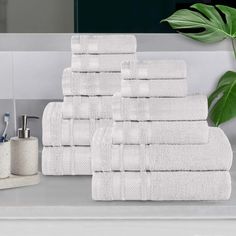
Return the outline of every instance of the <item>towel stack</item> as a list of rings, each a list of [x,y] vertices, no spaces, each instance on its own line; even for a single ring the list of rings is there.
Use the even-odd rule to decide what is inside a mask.
[[[72,57],[71,68],[66,68],[63,73],[62,84],[64,99],[62,103],[49,103],[45,109],[43,117],[43,137],[42,170],[44,175],[91,175],[91,150],[90,146],[93,135],[97,128],[111,126],[112,122],[112,96],[115,92],[120,91],[121,75],[120,76],[121,62],[127,60],[135,60],[136,44],[136,38],[132,35],[101,35],[97,36],[89,35],[82,35],[80,36],[73,36],[71,41]]]
[[[112,107],[114,124],[110,127],[98,129],[95,133],[92,144],[92,167],[93,171],[92,190],[92,196],[94,200],[224,200],[230,198],[231,188],[231,181],[229,170],[232,164],[232,151],[229,141],[221,129],[214,127],[209,127],[206,120],[208,112],[206,96],[200,95],[187,96],[186,65],[184,61],[178,60],[159,60],[161,61],[123,62],[121,70],[122,80],[120,93],[114,95]]]

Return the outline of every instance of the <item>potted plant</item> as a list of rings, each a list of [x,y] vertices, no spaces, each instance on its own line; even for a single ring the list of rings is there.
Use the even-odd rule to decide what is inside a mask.
[[[221,5],[212,6],[200,3],[198,3],[191,6],[190,9],[182,9],[177,11],[167,18],[160,22],[168,22],[171,27],[187,37],[202,43],[215,43],[227,39],[231,41],[235,59],[236,59],[236,50],[234,41],[236,37],[236,9],[227,6]],[[213,123],[217,126],[231,119],[236,117],[236,71],[227,71],[221,76],[215,89],[208,98],[209,111],[209,116]],[[191,32],[195,29],[201,30],[196,33]]]

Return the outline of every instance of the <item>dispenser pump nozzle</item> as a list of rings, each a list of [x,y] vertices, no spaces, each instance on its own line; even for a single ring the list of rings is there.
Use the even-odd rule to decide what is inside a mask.
[[[29,116],[25,114],[26,115],[21,115],[21,125],[22,127],[18,129],[18,137],[21,138],[30,138],[30,130],[31,129],[27,128],[27,123],[28,119],[39,119],[39,117],[35,116]]]

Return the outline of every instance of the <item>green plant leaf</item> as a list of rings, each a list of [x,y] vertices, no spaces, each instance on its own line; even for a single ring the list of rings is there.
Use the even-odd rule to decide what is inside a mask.
[[[227,31],[230,36],[234,38],[236,37],[236,9],[234,8],[222,5],[216,5],[216,6],[219,10],[223,12],[226,18],[227,26],[226,24],[227,28]]]
[[[209,106],[211,106],[213,102],[215,102],[210,111],[209,116],[216,126],[218,126],[223,123],[235,117],[236,117],[236,105],[235,107],[236,101],[236,72],[232,71],[227,71],[220,79],[215,91],[209,96],[208,101]]]
[[[220,94],[221,96],[224,89],[224,86],[220,87],[217,87],[215,91],[212,92],[208,98],[208,107],[210,108],[214,100],[215,101],[219,96],[220,98]]]
[[[185,9],[179,10],[174,13],[169,17],[160,22],[168,22],[172,28],[178,30],[186,36],[198,41],[206,43],[213,43],[221,41],[228,37],[229,38],[234,38],[236,34],[236,9],[221,5],[217,5],[217,9],[214,6],[207,5],[207,4],[198,3],[191,6],[192,10]],[[181,32],[182,29],[203,29],[203,31],[196,33],[190,33]],[[226,25],[224,21],[219,13],[218,8],[226,17],[227,23]]]

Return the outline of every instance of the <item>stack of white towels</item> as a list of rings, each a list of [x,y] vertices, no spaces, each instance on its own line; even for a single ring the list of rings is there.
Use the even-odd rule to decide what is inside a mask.
[[[91,175],[91,149],[90,145],[94,133],[97,128],[111,126],[112,124],[112,96],[115,92],[120,91],[121,77],[120,73],[122,61],[131,61],[135,60],[136,44],[136,38],[132,35],[82,35],[78,36],[73,36],[71,41],[72,57],[71,68],[66,68],[63,73],[62,85],[64,98],[63,102],[51,103],[46,106],[43,116],[43,144],[44,146],[42,154],[42,171],[44,175]]]
[[[208,110],[207,97],[202,95],[195,95],[187,96],[187,73],[185,62],[180,60],[158,60],[156,61],[147,61],[123,62],[121,70],[122,79],[120,92],[114,95],[112,107],[114,124],[110,127],[98,129],[95,133],[92,144],[92,167],[93,171],[92,188],[92,196],[94,200],[225,200],[229,198],[231,193],[231,179],[229,171],[232,164],[232,151],[228,139],[220,128],[208,127],[207,120]]]

